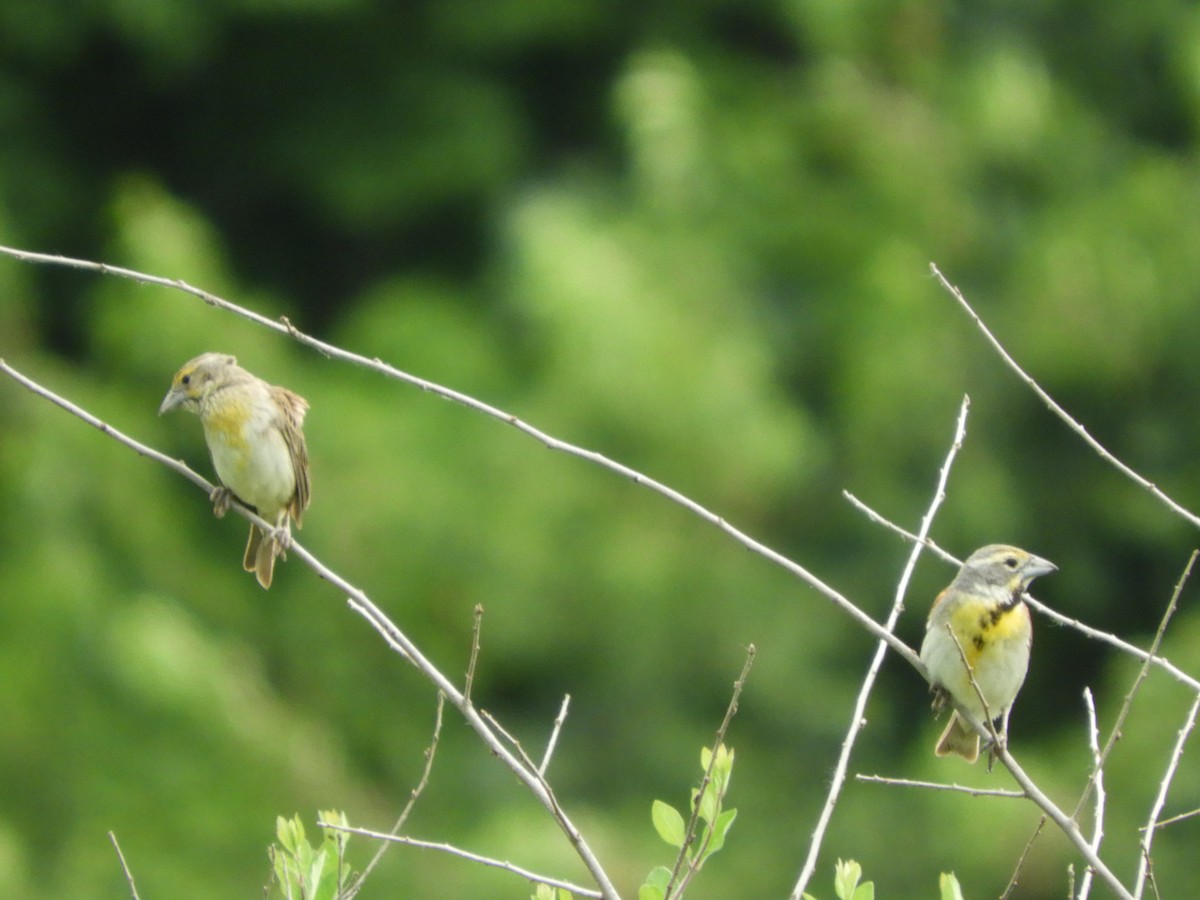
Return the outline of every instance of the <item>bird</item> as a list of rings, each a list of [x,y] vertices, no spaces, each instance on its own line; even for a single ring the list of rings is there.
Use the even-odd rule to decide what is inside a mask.
[[[159,416],[178,407],[198,414],[220,484],[210,495],[217,518],[224,517],[234,497],[275,527],[269,532],[252,523],[243,559],[244,570],[254,573],[263,589],[271,586],[275,559],[283,555],[290,540],[290,521],[299,527],[310,501],[311,481],[307,449],[302,427],[309,403],[291,390],[270,384],[238,365],[235,356],[208,351],[188,361],[178,370],[158,410]]]
[[[929,672],[934,710],[939,712],[952,702],[980,722],[1002,720],[1000,734],[1006,738],[1011,707],[1026,677],[1032,641],[1031,613],[1021,597],[1036,577],[1058,571],[1054,563],[1011,545],[993,544],[977,550],[967,559],[950,585],[937,595],[930,612],[919,656]],[[979,758],[980,736],[955,709],[935,748],[936,756],[957,755],[972,764]]]

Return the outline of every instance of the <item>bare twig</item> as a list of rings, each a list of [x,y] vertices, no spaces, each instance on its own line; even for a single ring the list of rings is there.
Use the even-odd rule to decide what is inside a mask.
[[[995,729],[993,716],[989,708],[988,702],[975,678],[973,669],[968,660],[965,652],[951,622],[946,622],[945,629],[948,635],[953,642],[966,672],[970,685],[980,703],[984,713],[982,721],[977,723],[968,710],[955,698],[951,697],[960,718],[974,727],[976,731],[980,731],[981,724],[983,734],[991,739],[993,748],[1000,744],[1000,739]]]
[[[486,710],[480,710],[480,715],[508,741],[524,765],[541,785],[547,796],[552,809],[558,809],[558,802],[557,798],[541,770],[528,754],[519,740],[509,732]]]
[[[984,789],[952,784],[914,780],[873,775],[857,774],[856,780],[866,783],[876,783],[896,786],[965,793],[972,796],[1017,799],[1025,799],[1027,795],[1022,791],[1018,791],[1002,789]]]
[[[127,881],[133,900],[139,900],[139,896],[136,887],[134,878],[127,864],[115,834],[113,831],[109,831],[108,836],[114,848]]]
[[[1160,829],[1170,825],[1196,817],[1200,815],[1200,808],[1192,810],[1156,822],[1152,827],[1155,829]],[[1148,826],[1140,826],[1138,830],[1143,832],[1147,830]]]
[[[428,784],[442,729],[445,695],[439,692],[437,701],[435,722],[430,744],[424,752],[425,762],[421,775],[416,786],[412,789],[408,800],[400,815],[389,833],[394,836],[402,829],[417,800]],[[391,842],[383,842],[363,871],[359,874],[344,895],[345,900],[350,900],[358,894],[367,878],[378,864]]]
[[[469,702],[471,697],[471,691],[473,684],[480,647],[482,619],[484,610],[482,604],[477,603],[474,608],[471,646],[463,693],[465,699]]]
[[[1197,695],[1180,730],[1169,762],[1159,786],[1159,791],[1151,808],[1146,825],[1142,829],[1141,851],[1137,876],[1135,884],[1135,897],[1140,898],[1148,878],[1153,882],[1151,849],[1156,828],[1156,822],[1165,804],[1168,791],[1183,753],[1186,743],[1195,727],[1200,707],[1200,695]]]
[[[1193,551],[1173,591],[1158,627],[1147,656],[1124,699],[1108,738],[1099,758],[1099,764],[1093,768],[1093,778],[1087,782],[1072,817],[1077,817],[1087,799],[1093,783],[1116,743],[1120,739],[1125,721],[1131,708],[1133,700],[1140,687],[1147,677],[1151,663],[1156,657],[1163,640],[1167,626],[1176,611],[1179,598],[1191,572],[1199,551]]]
[[[581,897],[592,898],[605,898],[605,893],[563,880],[540,874],[508,862],[470,852],[446,843],[427,841],[403,835],[394,835],[357,827],[336,825],[325,826],[333,829],[393,843],[442,852],[476,863],[504,870],[532,882],[566,890]]]
[[[706,845],[698,848],[686,870],[680,873],[687,861],[687,852],[695,840],[702,805],[701,800],[712,778],[712,773],[718,759],[718,752],[725,742],[726,733],[738,708],[740,697],[756,655],[756,646],[751,644],[747,647],[746,658],[741,671],[734,684],[732,694],[723,719],[716,733],[709,763],[700,782],[683,841],[664,894],[667,899],[682,897],[684,891],[702,863]]]
[[[1091,846],[1094,852],[1098,853],[1103,836],[1103,827],[1106,796],[1103,778],[1103,769],[1105,758],[1100,749],[1098,724],[1094,700],[1090,689],[1085,688],[1083,694],[1088,720],[1088,743],[1093,759],[1093,768],[1092,781],[1095,793],[1094,824]],[[1087,867],[1080,881],[1079,891],[1077,895],[1078,900],[1086,900],[1090,893],[1093,871]]]
[[[806,859],[791,895],[792,900],[800,900],[815,872],[821,845],[846,778],[851,753],[859,732],[865,723],[865,709],[888,647],[886,642],[880,641],[864,678],[852,713],[850,726],[843,742],[828,794],[810,843]],[[945,498],[946,485],[953,462],[964,441],[970,400],[964,396],[958,415],[950,448],[940,470],[933,498],[921,522],[919,534],[923,540],[927,536],[937,511]],[[890,634],[904,608],[904,598],[923,545],[919,542],[914,545],[898,582],[891,610],[884,626]]]
[[[1128,478],[1149,492],[1170,509],[1194,525],[1200,527],[1200,517],[1176,502],[1155,485],[1118,459],[1089,434],[1085,427],[1074,419],[1029,375],[1020,366],[1006,350],[967,301],[959,289],[947,280],[936,264],[930,263],[931,270],[942,286],[965,310],[1004,362],[1042,401],[1051,411],[1076,433],[1103,459]]]
[[[570,694],[565,695],[558,714],[556,718],[541,762],[537,770],[543,778],[553,755],[562,728],[567,717],[570,700]]]
[[[1041,815],[1034,832],[1026,843],[1010,877],[1008,884],[998,900],[1007,900],[1018,885],[1020,873],[1028,856],[1041,833],[1047,820],[1047,816]],[[1072,876],[1073,884],[1073,867],[1069,866]],[[1073,891],[1073,887],[1068,893],[1069,897]]]

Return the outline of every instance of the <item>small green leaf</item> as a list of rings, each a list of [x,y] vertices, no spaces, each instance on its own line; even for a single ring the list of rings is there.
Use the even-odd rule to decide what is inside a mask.
[[[277,837],[281,845],[288,851],[294,854],[298,840],[303,840],[303,827],[297,815],[292,821],[278,815],[276,825]]]
[[[835,893],[842,900],[854,900],[856,890],[862,875],[861,865],[852,860],[846,861],[838,860],[835,869]]]
[[[959,883],[953,872],[950,873],[942,873],[939,878],[940,896],[941,900],[964,900]]]
[[[671,870],[664,866],[658,866],[651,871],[643,885],[639,889],[639,900],[661,900],[665,895],[665,890],[671,879]]]
[[[853,896],[853,900],[874,900],[874,882],[867,882],[858,886]]]
[[[727,833],[737,815],[737,809],[729,809],[721,813],[711,827],[711,835],[706,850],[705,857],[710,856],[720,850],[724,845]]]
[[[720,799],[715,790],[713,783],[710,782],[700,798],[700,817],[707,822],[711,822],[716,818],[720,811]],[[696,802],[697,790],[693,788],[693,804]]]
[[[681,848],[685,840],[686,827],[683,819],[679,812],[663,801],[655,800],[652,806],[652,821],[658,834],[665,842],[674,847]]]
[[[724,796],[728,789],[731,778],[734,758],[734,752],[722,744],[717,748],[716,761],[712,770],[712,782],[718,796]]]
[[[272,847],[271,857],[274,867],[276,879],[285,895],[291,884],[291,857],[284,852],[278,852]]]
[[[314,853],[308,871],[308,896],[313,900],[333,900],[336,892],[336,867],[328,865],[329,861],[329,856],[327,848],[323,848],[318,852]]]

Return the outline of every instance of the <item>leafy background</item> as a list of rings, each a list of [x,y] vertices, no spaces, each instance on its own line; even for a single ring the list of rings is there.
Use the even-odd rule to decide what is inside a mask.
[[[61,5],[11,0],[0,6],[0,230],[5,244],[90,258],[182,279],[479,398],[666,481],[817,573],[876,615],[887,609],[907,548],[844,503],[843,487],[909,526],[925,509],[964,392],[973,397],[969,434],[933,535],[960,556],[996,539],[1020,543],[1061,565],[1037,594],[1064,612],[1146,644],[1196,533],[1092,455],[1010,375],[928,273],[935,259],[1030,370],[1113,451],[1195,509],[1198,389],[1200,11],[1188,4],[707,0],[703,2],[246,0],[211,3],[117,0]],[[653,798],[682,805],[750,641],[759,654],[729,740],[739,755],[729,800],[740,812],[728,844],[695,887],[695,897],[785,896],[798,872],[872,642],[816,594],[659,497],[447,402],[331,361],[173,291],[0,259],[0,355],[120,428],[209,472],[197,422],[153,414],[175,368],[194,353],[217,348],[307,397],[315,495],[303,543],[372,595],[447,672],[465,670],[474,604],[486,608],[476,700],[539,750],[565,692],[573,705],[551,772],[561,797],[627,894],[667,852],[650,825]],[[145,897],[260,895],[276,815],[340,807],[358,824],[386,828],[418,778],[435,697],[323,583],[292,561],[266,594],[239,570],[243,523],[215,520],[196,489],[5,381],[0,403],[0,892],[27,898],[128,896],[105,832],[116,831]],[[939,871],[954,869],[971,895],[998,894],[1038,817],[1029,805],[850,784],[834,819],[820,870],[854,856],[891,896],[931,895]],[[576,879],[585,877],[547,816],[451,715],[431,782],[410,831]],[[1092,685],[1109,724],[1136,667],[1073,632],[1038,623],[1031,675],[1014,717],[1014,749],[1067,809],[1088,770],[1080,689]],[[1141,694],[1109,768],[1108,859],[1127,878],[1136,864],[1135,838],[1189,696],[1158,673]],[[1008,778],[935,759],[924,684],[892,662],[873,699],[855,770],[1001,786]],[[524,897],[519,880],[434,854],[394,848],[366,892],[378,896]],[[1021,874],[1022,897],[1062,897],[1071,852],[1047,832]],[[1195,823],[1162,834],[1154,871],[1168,896],[1193,883]],[[926,603],[953,573],[930,559],[919,565],[901,635],[919,641]],[[1187,592],[1165,652],[1195,673],[1200,631]],[[1168,812],[1200,806],[1200,778],[1186,756]]]

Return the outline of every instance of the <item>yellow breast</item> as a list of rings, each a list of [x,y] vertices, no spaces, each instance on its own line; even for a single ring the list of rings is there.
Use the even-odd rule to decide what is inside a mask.
[[[950,615],[951,627],[961,645],[969,665],[975,668],[982,652],[993,644],[1013,641],[1027,641],[1030,629],[1028,609],[1021,603],[1008,608],[992,607],[983,602],[965,602]]]

